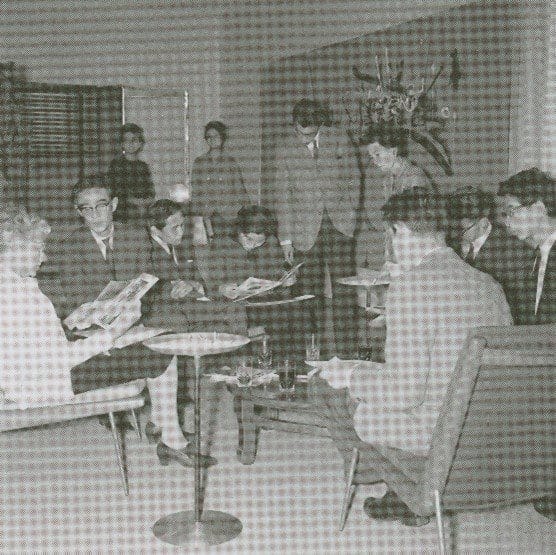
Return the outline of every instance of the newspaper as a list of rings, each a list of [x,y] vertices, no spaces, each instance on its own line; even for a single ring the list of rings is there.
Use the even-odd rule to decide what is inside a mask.
[[[129,281],[111,281],[103,290],[93,302],[82,305],[75,310],[64,320],[64,324],[70,329],[85,329],[96,324],[104,329],[109,329],[121,314],[124,307],[141,299],[150,288],[158,281],[158,277],[144,273]]]
[[[305,263],[303,261],[292,268],[283,275],[280,280],[275,281],[262,279],[253,277],[250,277],[236,288],[231,288],[224,292],[225,295],[234,302],[245,300],[252,297],[272,290],[282,285],[286,285],[296,273],[299,268]]]

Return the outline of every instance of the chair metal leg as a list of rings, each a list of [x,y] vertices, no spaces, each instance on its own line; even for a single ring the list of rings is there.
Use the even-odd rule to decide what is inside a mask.
[[[441,502],[440,498],[440,494],[438,490],[434,490],[435,506],[436,519],[437,527],[439,542],[440,555],[446,555],[446,550],[444,534],[444,530],[442,510]]]
[[[108,415],[111,427],[116,453],[124,488],[125,495],[128,496],[129,494],[129,488],[128,483],[127,470],[124,458],[123,446],[120,434],[115,422],[114,413],[110,412]]]
[[[138,417],[136,412],[135,409],[130,409],[130,421],[134,429],[137,434],[140,441],[142,440],[142,434]]]
[[[356,488],[353,482],[359,458],[359,452],[357,448],[353,448],[350,468],[345,490],[340,519],[339,530],[343,532],[348,516],[350,507]]]

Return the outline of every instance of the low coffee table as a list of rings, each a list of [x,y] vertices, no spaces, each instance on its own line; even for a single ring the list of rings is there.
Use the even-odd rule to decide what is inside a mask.
[[[315,407],[308,401],[307,392],[307,382],[296,382],[295,391],[291,394],[285,394],[281,392],[277,383],[273,383],[267,386],[266,390],[262,387],[245,387],[229,386],[230,391],[234,394],[234,408],[238,421],[238,444],[237,453],[238,459],[242,464],[249,465],[254,463],[256,457],[259,431],[263,429],[269,429],[320,436],[329,437],[324,418],[317,413]]]

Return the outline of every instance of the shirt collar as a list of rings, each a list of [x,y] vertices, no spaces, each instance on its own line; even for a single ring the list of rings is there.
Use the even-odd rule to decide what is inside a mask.
[[[106,245],[104,242],[107,238],[109,241],[109,245],[112,250],[113,248],[114,226],[114,224],[112,224],[110,232],[108,236],[103,238],[98,235],[94,230],[90,229],[90,231],[97,244],[102,249],[103,251]]]
[[[164,241],[159,237],[151,232],[151,236],[154,241],[159,244],[162,248],[168,255],[172,256],[173,260],[177,267],[178,266],[179,266],[178,260],[175,248]]]
[[[488,226],[486,231],[484,234],[472,241],[473,249],[476,257],[477,254],[484,244],[489,236],[492,230],[492,224],[488,221]]]
[[[548,255],[553,245],[556,241],[556,229],[551,234],[547,236],[545,240],[543,241],[539,247],[540,252],[542,258],[548,258]]]
[[[169,245],[159,237],[151,232],[151,237],[156,243],[160,245],[165,252],[170,255],[172,255],[172,253]]]

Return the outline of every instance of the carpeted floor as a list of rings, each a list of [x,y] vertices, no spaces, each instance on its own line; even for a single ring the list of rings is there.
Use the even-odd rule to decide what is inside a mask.
[[[153,447],[132,433],[127,433],[126,444],[130,482],[130,496],[126,499],[121,485],[110,434],[93,418],[40,428],[0,434],[0,493],[2,498],[0,549],[2,553],[60,552],[116,553],[189,552],[186,548],[175,548],[156,539],[151,530],[157,519],[165,514],[193,508],[193,471],[174,464],[160,467]],[[362,511],[363,500],[370,495],[380,495],[385,491],[382,485],[359,487],[344,532],[337,531],[343,491],[343,476],[340,458],[329,439],[272,431],[262,431],[256,463],[251,466],[243,466],[236,460],[237,428],[230,395],[222,386],[204,387],[203,419],[204,443],[220,463],[208,471],[205,508],[229,512],[243,522],[242,535],[227,543],[198,551],[204,553],[289,553],[293,554],[332,553],[437,553],[435,523],[414,530],[395,523],[370,521]],[[498,511],[459,515],[456,536],[459,551],[463,553],[556,553],[556,524],[538,515],[529,504]],[[143,426],[148,418],[144,412],[141,416]]]

